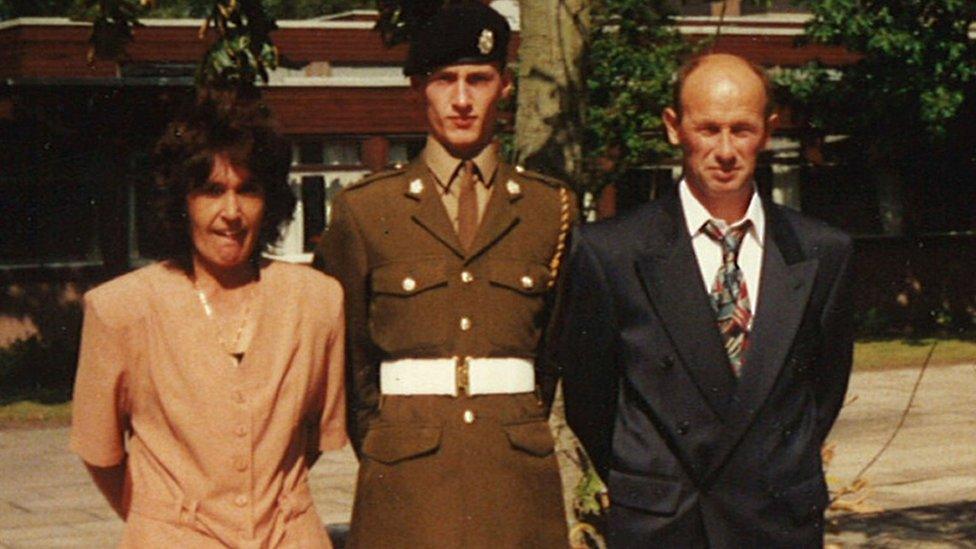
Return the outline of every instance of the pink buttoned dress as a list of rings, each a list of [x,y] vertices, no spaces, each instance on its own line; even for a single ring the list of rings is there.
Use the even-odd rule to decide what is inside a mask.
[[[127,488],[132,496],[121,547],[223,547],[331,547],[308,488],[308,455],[339,448],[346,443],[343,380],[344,327],[341,288],[335,280],[306,267],[270,261],[262,267],[251,313],[258,316],[256,333],[239,365],[222,349],[213,324],[204,314],[190,278],[168,263],[153,264],[104,284],[86,294],[81,350],[74,397],[70,449],[93,466],[114,466],[127,459]]]

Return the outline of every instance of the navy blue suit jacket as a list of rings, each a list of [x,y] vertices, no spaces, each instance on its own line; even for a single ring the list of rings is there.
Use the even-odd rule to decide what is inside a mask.
[[[821,547],[823,540],[823,512],[828,498],[819,452],[842,404],[851,368],[853,337],[849,275],[852,243],[844,233],[765,200],[766,228],[759,297],[741,379],[732,374],[702,280],[676,193],[620,217],[583,227],[575,235],[550,354],[563,367],[566,416],[608,486],[610,494],[609,541],[611,547]]]

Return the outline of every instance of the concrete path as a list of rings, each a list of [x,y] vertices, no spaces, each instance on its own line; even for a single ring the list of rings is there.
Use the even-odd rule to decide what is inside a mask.
[[[848,547],[976,547],[976,363],[928,369],[905,425],[887,451],[865,475],[868,482],[867,503],[885,511],[877,514],[831,515],[831,533],[826,541]],[[122,525],[99,496],[77,458],[66,451],[67,429],[0,431],[0,548],[56,547],[112,547],[119,540]],[[855,399],[845,408],[831,437],[838,452],[828,471],[832,487],[846,485],[883,444],[896,425],[918,371],[902,370],[876,373],[856,373],[848,396]],[[317,510],[328,525],[348,522],[356,465],[350,450],[324,456],[310,474]]]
[[[976,361],[952,367],[930,367],[924,374],[912,407],[901,429],[889,447],[863,476],[867,481],[866,502],[885,511],[874,515],[848,515],[834,517],[834,530],[843,534],[828,536],[828,541],[844,542],[845,546],[894,547],[976,547]],[[919,373],[918,368],[883,372],[859,373],[853,376],[847,402],[828,440],[836,444],[836,456],[827,471],[832,488],[849,485],[855,476],[879,451],[896,427]]]
[[[68,428],[55,429],[11,430],[0,432],[0,548],[48,548],[61,547],[84,548],[115,547],[120,539],[123,524],[114,514],[94,487],[79,459],[67,451]],[[326,524],[341,524],[349,521],[357,465],[351,449],[323,455],[311,471],[310,482],[317,510]]]

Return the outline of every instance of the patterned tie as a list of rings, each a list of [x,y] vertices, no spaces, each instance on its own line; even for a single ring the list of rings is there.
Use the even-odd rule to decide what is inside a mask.
[[[733,372],[736,377],[740,376],[748,341],[749,324],[752,316],[747,286],[742,272],[737,263],[738,255],[743,238],[750,224],[749,220],[737,227],[728,229],[725,233],[710,219],[701,229],[704,233],[721,244],[723,252],[723,262],[718,271],[710,295],[711,304],[716,313],[718,325]]]
[[[458,237],[465,250],[470,250],[478,227],[478,209],[475,185],[474,166],[472,160],[465,160],[462,165],[459,179],[458,216]]]

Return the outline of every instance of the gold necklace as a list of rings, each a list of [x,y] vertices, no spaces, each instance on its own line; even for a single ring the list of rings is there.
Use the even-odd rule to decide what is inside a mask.
[[[250,316],[250,312],[251,296],[249,291],[245,296],[244,309],[240,324],[235,333],[235,337],[229,346],[222,336],[220,328],[214,316],[214,310],[204,291],[198,287],[194,280],[194,286],[199,300],[206,316],[213,325],[215,329],[219,343],[226,353],[235,359],[235,365],[240,363],[240,357],[244,354],[235,352],[241,340],[242,335]]]

